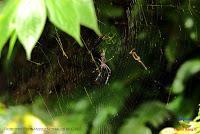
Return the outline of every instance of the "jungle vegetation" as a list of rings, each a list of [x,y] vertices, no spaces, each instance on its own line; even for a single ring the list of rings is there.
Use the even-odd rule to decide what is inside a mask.
[[[199,91],[200,53],[200,39],[199,35],[200,29],[200,0],[125,0],[121,1],[115,0],[0,0],[0,7],[0,127],[0,133],[26,134],[39,133],[105,134],[196,134],[200,133],[200,114],[199,109],[200,95]]]

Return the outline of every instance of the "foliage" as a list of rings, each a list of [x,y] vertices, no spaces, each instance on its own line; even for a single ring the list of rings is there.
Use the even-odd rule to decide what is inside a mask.
[[[55,133],[58,131],[76,133],[89,133],[93,134],[104,133],[112,134],[113,133],[125,134],[132,133],[137,134],[166,133],[170,134],[177,133],[198,133],[199,129],[199,114],[193,121],[192,119],[200,100],[199,87],[199,55],[200,51],[199,46],[199,38],[198,34],[200,31],[199,8],[200,2],[197,0],[189,1],[185,0],[181,1],[155,0],[151,1],[139,0],[135,1],[97,0],[94,2],[99,20],[99,26],[97,26],[97,21],[92,0],[59,0],[31,1],[33,7],[27,12],[27,16],[20,16],[20,9],[24,8],[25,0],[15,1],[7,0],[0,12],[0,33],[4,32],[3,36],[0,36],[0,49],[1,51],[10,37],[8,52],[8,60],[11,55],[15,43],[18,38],[26,50],[29,57],[31,52],[41,35],[47,18],[57,27],[71,36],[81,45],[80,26],[84,26],[82,36],[85,40],[83,48],[76,49],[76,45],[69,47],[72,43],[69,37],[63,36],[61,32],[54,31],[49,30],[50,34],[43,30],[45,36],[49,37],[47,43],[49,45],[47,50],[42,46],[45,57],[41,57],[40,53],[35,52],[35,61],[44,61],[46,57],[49,63],[37,64],[32,68],[25,66],[25,72],[21,71],[21,68],[24,64],[14,69],[12,77],[16,78],[17,84],[20,85],[10,89],[13,84],[8,82],[8,86],[0,87],[1,88],[9,89],[7,94],[3,94],[1,98],[0,113],[0,128],[13,127],[25,128],[29,127],[34,128],[34,122],[38,122],[39,127],[46,128],[49,133]],[[105,64],[112,69],[111,76],[107,84],[102,82],[90,84],[91,79],[95,81],[99,73],[98,69],[102,51],[105,51],[105,58],[110,60],[106,60]],[[27,92],[32,90],[40,94],[35,95],[34,100],[14,103],[14,97],[10,96],[9,92],[17,92],[21,88]],[[70,58],[66,60],[59,56],[60,51],[51,48],[49,43],[56,44],[49,38],[56,32],[63,43],[63,49],[67,50]],[[82,70],[84,65],[90,69],[86,74],[88,75],[82,84],[80,81],[74,86],[69,82],[71,79],[75,81],[83,73],[75,74],[78,69]],[[41,90],[50,94],[46,95],[41,95],[37,87],[29,87],[28,84],[34,85],[34,82],[41,77],[44,78]],[[88,32],[85,27],[92,29],[98,34],[100,33],[97,27],[99,27],[103,36],[96,39],[91,31]],[[30,45],[23,44],[29,39],[26,36],[34,37],[34,43]],[[28,74],[33,72],[34,69],[36,71],[32,75],[16,77],[21,74]],[[107,76],[107,72],[103,69],[102,76],[102,80]],[[31,21],[33,16],[38,17],[40,21]],[[134,47],[135,55],[128,54]],[[66,80],[61,78],[71,76],[73,72],[73,77]],[[141,63],[148,67],[146,71],[143,67]],[[63,81],[60,86],[56,81]],[[20,73],[14,77],[15,71]],[[75,87],[71,89],[66,91],[68,87]],[[51,86],[57,91],[50,90]],[[22,99],[25,95],[18,95]],[[27,25],[31,28],[22,28]],[[34,5],[38,7],[37,12]],[[188,122],[179,120],[190,120]],[[18,16],[21,20],[16,20]],[[29,129],[27,131],[23,133],[29,133]],[[0,76],[0,85],[2,80]],[[23,81],[22,77],[27,79]],[[178,120],[181,123],[177,125]],[[88,66],[91,62],[92,66]],[[76,62],[75,66],[72,65]]]
[[[77,100],[70,100],[68,103],[74,106],[70,108],[65,105],[59,103],[65,103],[56,101],[50,104],[43,102],[43,98],[38,98],[35,102],[31,107],[17,106],[11,107],[7,110],[4,106],[0,110],[3,111],[0,116],[1,124],[0,128],[16,128],[14,127],[30,128],[26,125],[28,124],[34,128],[43,128],[48,127],[51,133],[54,132],[53,128],[61,128],[57,130],[59,131],[64,128],[69,129],[69,132],[80,133],[85,133],[87,129],[87,124],[92,123],[92,128],[91,133],[94,134],[99,133],[99,131],[103,131],[106,133],[113,133],[112,126],[110,120],[117,116],[120,109],[123,105],[119,103],[114,102],[115,99],[110,99],[110,97],[117,97],[113,94],[108,94],[105,89],[103,92],[96,94],[93,92],[90,93],[89,96],[85,95],[81,98]],[[164,104],[154,101],[156,102],[149,102],[140,106],[133,114],[125,123],[120,129],[119,133],[122,134],[132,133],[133,131],[138,134],[142,134],[147,132],[151,134],[151,130],[147,127],[145,125],[147,122],[151,124],[155,127],[157,127],[170,115],[166,109]],[[123,90],[127,90],[123,86],[116,83],[114,83],[109,91],[110,92],[115,91],[115,94],[121,94],[121,101],[126,97],[127,93],[123,93]],[[53,108],[58,105],[61,105],[60,109],[54,109],[61,111],[56,115],[52,113],[56,113]],[[27,115],[34,119],[25,122],[21,121],[26,119]],[[100,103],[99,98],[100,95],[104,95],[104,99]],[[36,121],[40,122],[37,127],[33,127]],[[98,111],[98,114],[95,114],[94,109],[95,107]],[[66,108],[68,108],[67,112],[62,111]],[[49,109],[45,109],[45,105],[49,105],[46,107]],[[91,100],[90,98],[95,98]],[[45,113],[48,111],[48,114]]]
[[[173,134],[171,133],[176,134],[196,134],[200,133],[200,121],[199,123],[200,115],[200,110],[199,108],[199,112],[198,114],[193,120],[188,122],[183,120],[179,121],[180,125],[180,128],[174,129],[176,128],[165,128],[159,133],[162,134],[170,134],[168,133]]]
[[[129,118],[127,122],[124,124],[120,130],[120,134],[130,134],[134,132],[134,133],[141,134],[150,134],[152,133],[150,129],[146,126],[145,125],[147,122],[154,126],[154,127],[158,127],[165,119],[169,117],[169,114],[166,109],[164,105],[165,104],[163,104],[159,102],[149,102],[145,104],[143,104],[134,112],[133,117]]]
[[[81,46],[82,44],[80,34],[80,25],[83,25],[92,29],[98,34],[100,35],[97,24],[97,21],[93,4],[92,0],[82,0],[78,1],[68,0],[61,0],[57,1],[49,0],[34,0],[36,1],[28,0],[9,0],[3,5],[3,9],[0,13],[0,29],[3,34],[0,39],[0,52],[1,52],[5,44],[10,37],[15,39],[16,33],[19,40],[22,44],[25,49],[26,53],[28,59],[31,59],[31,53],[34,47],[41,35],[45,25],[47,16],[48,16],[51,22],[56,26],[73,37]],[[14,42],[17,40],[13,39],[10,45],[9,56],[12,51]]]
[[[195,59],[188,61],[182,65],[178,71],[174,81],[172,84],[172,92],[175,93],[179,93],[183,92],[185,86],[184,85],[185,81],[190,77],[196,73],[200,71],[200,60],[198,59]]]

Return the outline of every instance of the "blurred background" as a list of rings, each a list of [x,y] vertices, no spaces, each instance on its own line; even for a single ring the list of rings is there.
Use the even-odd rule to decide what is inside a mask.
[[[45,26],[45,29],[39,41],[33,51],[31,60],[27,60],[24,50],[18,41],[14,51],[11,60],[6,62],[6,55],[8,48],[4,48],[1,59],[0,76],[0,126],[2,132],[8,132],[4,128],[20,128],[8,130],[13,133],[50,133],[95,134],[157,134],[165,128],[169,127],[178,128],[173,130],[177,132],[183,128],[188,128],[188,124],[182,125],[178,122],[182,120],[188,122],[192,121],[198,114],[200,97],[199,89],[200,55],[200,40],[199,35],[200,27],[200,1],[196,0],[126,0],[122,1],[114,0],[94,0],[95,7],[99,26],[102,36],[98,37],[95,33],[85,27],[81,27],[82,40],[84,41],[84,47],[80,47],[71,37],[55,28],[48,20]],[[66,56],[62,53],[60,45],[62,42]],[[47,128],[45,129],[29,129],[27,128]],[[188,129],[188,133],[194,130]],[[195,127],[200,128],[198,123]]]

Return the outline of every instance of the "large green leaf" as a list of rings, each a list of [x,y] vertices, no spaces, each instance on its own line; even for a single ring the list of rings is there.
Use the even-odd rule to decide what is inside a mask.
[[[32,50],[34,47],[39,38],[40,37],[44,27],[46,19],[46,12],[44,0],[21,0],[17,11],[16,20],[16,30],[18,37],[20,41],[24,47],[26,52],[27,58],[30,59]]]
[[[19,0],[9,0],[2,4],[1,5],[2,8],[3,6],[5,10],[0,9],[0,33],[4,33],[0,38],[0,52],[7,41],[11,35],[12,31],[16,28],[17,37],[24,47],[26,52],[27,58],[30,59],[32,50],[41,35],[45,24],[46,18],[46,13],[44,0]],[[46,5],[49,12],[48,13],[50,21],[59,28],[73,37],[81,46],[82,44],[80,37],[80,24],[92,29],[98,34],[100,35],[98,28],[96,16],[94,6],[92,0],[81,0],[77,1],[71,0],[46,0]]]
[[[75,0],[74,3],[75,1],[75,6],[77,10],[77,12],[79,16],[80,20],[80,24],[81,24],[89,28],[93,29],[96,33],[100,35],[100,33],[98,27],[97,20],[95,12],[95,7],[94,9],[93,1],[91,0]]]
[[[9,38],[9,37],[11,34],[14,28],[13,21],[13,20],[17,6],[18,6],[19,0],[11,0],[7,1],[3,6],[2,4],[3,9],[1,9],[0,16],[0,34],[1,32],[0,41],[0,54],[5,44]]]
[[[48,16],[51,22],[56,26],[73,37],[79,44],[82,44],[80,38],[80,31],[79,18],[78,13],[75,6],[74,1],[75,0],[46,0],[46,4],[48,11]]]
[[[181,66],[177,73],[172,85],[172,92],[175,93],[179,93],[183,92],[185,85],[184,87],[184,83],[188,80],[187,79],[196,73],[200,71],[200,59],[194,59],[189,61],[188,61]]]

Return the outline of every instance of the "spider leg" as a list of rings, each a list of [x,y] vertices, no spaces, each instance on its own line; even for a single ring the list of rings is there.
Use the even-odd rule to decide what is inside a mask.
[[[107,62],[111,61],[114,57],[113,55],[110,59],[106,60],[106,62]]]
[[[105,67],[104,68],[108,71],[106,72],[111,73],[111,70],[108,65],[105,64]]]
[[[106,84],[107,84],[109,79],[111,75],[111,70],[105,63],[105,68],[107,73],[107,77],[105,83]]]
[[[96,81],[99,79],[101,79],[99,78],[103,76],[101,76],[102,72],[102,68],[100,68],[100,71],[98,75],[95,80]]]
[[[96,59],[101,63],[102,62],[101,59]]]

